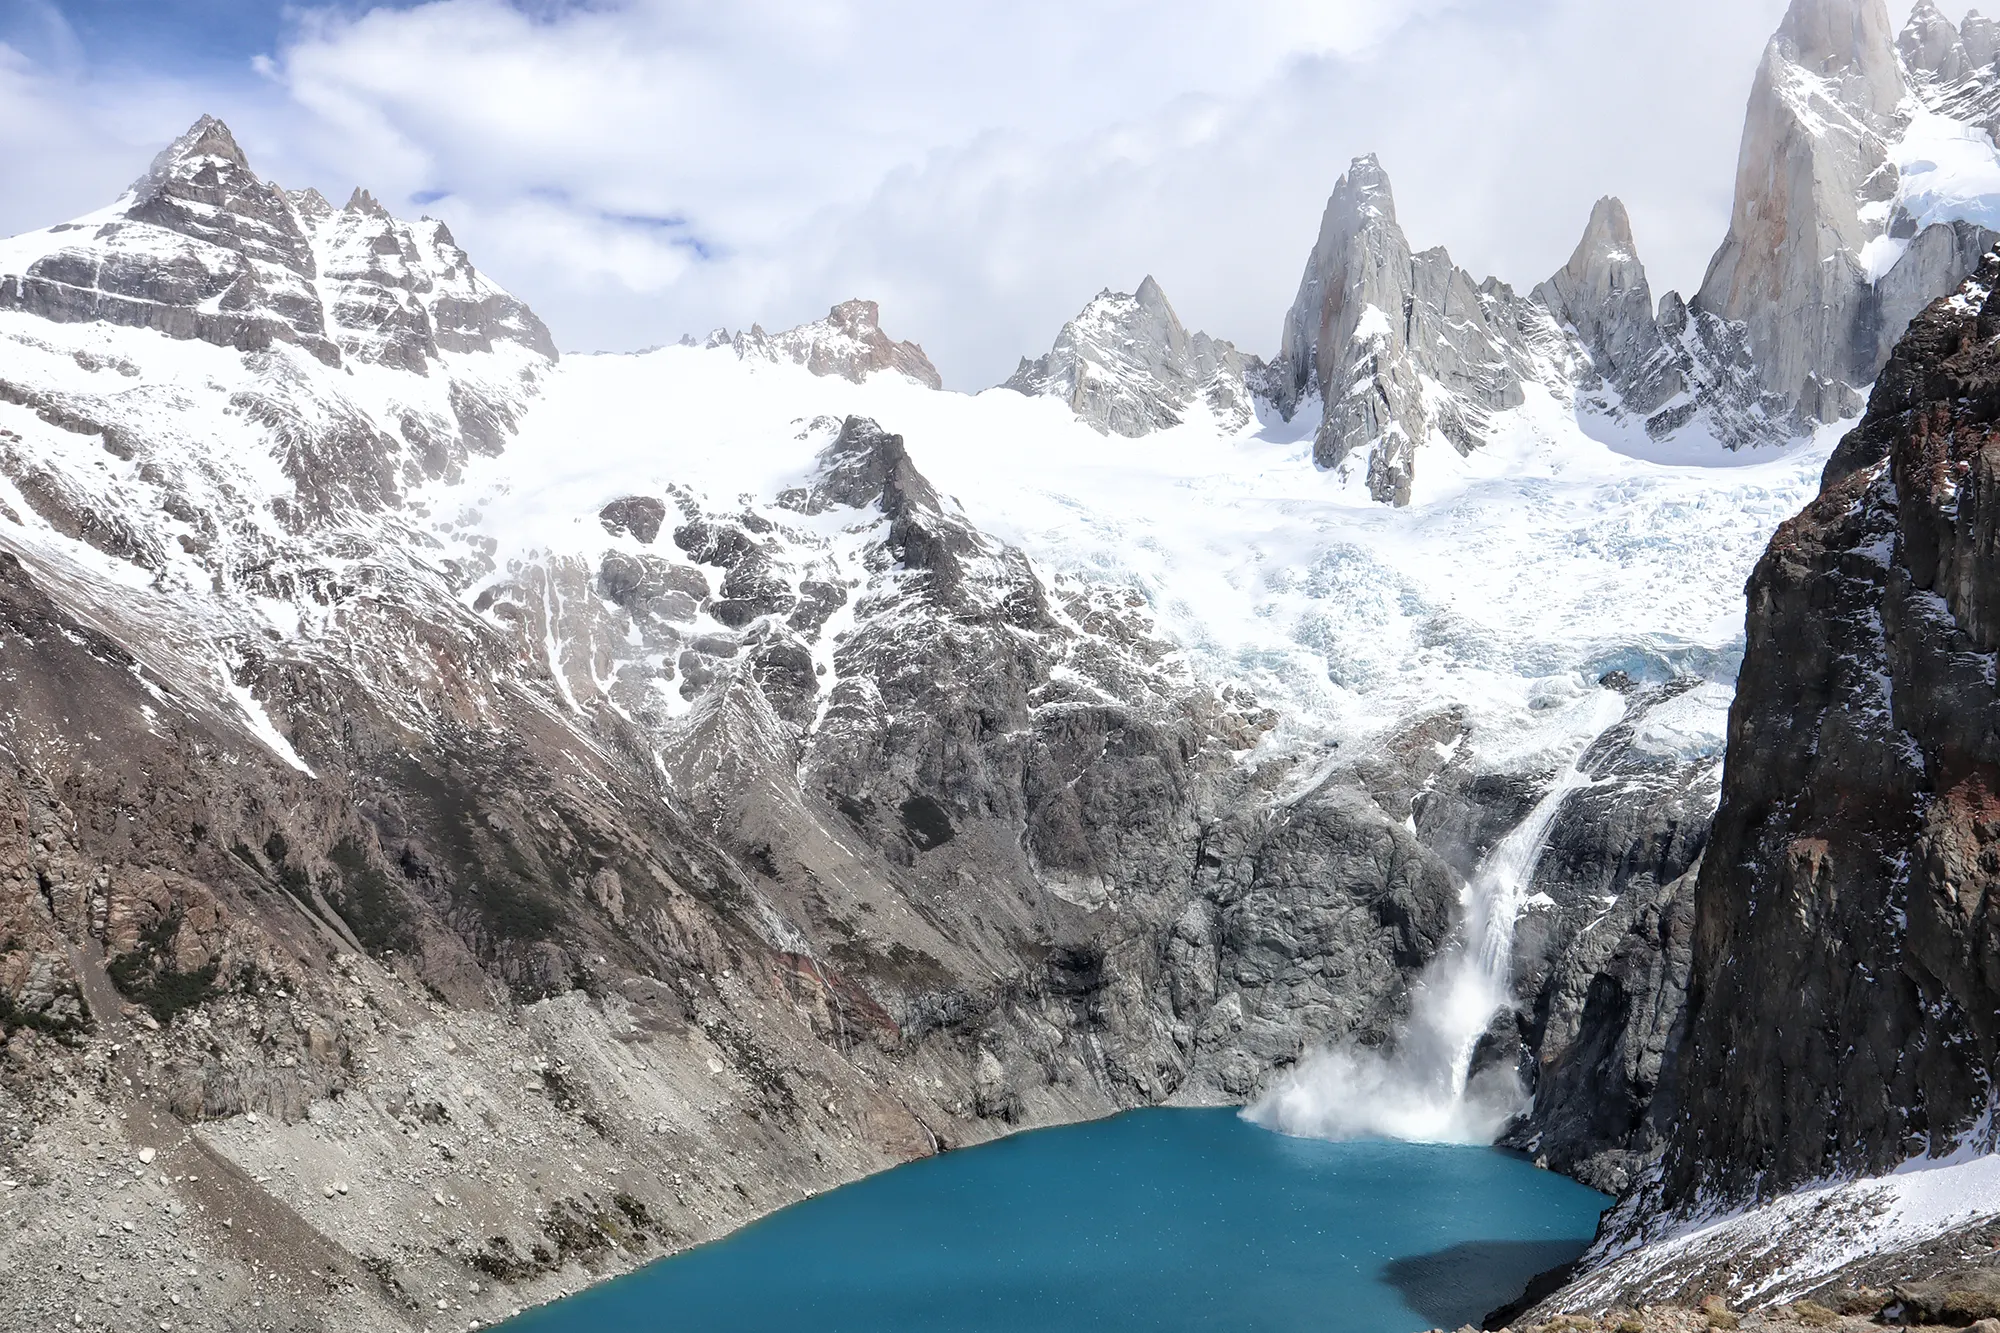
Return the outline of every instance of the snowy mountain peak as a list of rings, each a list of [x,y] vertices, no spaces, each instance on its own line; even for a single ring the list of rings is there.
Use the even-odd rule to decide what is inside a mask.
[[[287,191],[286,196],[294,208],[309,225],[323,220],[334,211],[332,203],[315,188],[308,187],[302,190]]]
[[[702,344],[711,348],[730,346],[741,358],[802,365],[815,375],[837,377],[859,385],[877,373],[896,373],[926,388],[942,390],[942,379],[919,343],[893,340],[881,328],[879,303],[855,298],[832,307],[827,318],[770,335],[759,324],[740,334],[718,329]],[[683,338],[684,346],[697,340]]]
[[[1262,383],[1263,365],[1254,357],[1246,359],[1231,343],[1187,331],[1157,281],[1149,274],[1131,295],[1105,289],[1062,329],[1050,353],[1031,361],[1026,358],[1003,386],[1032,397],[1056,397],[1098,432],[1136,438],[1181,424],[1190,409],[1203,404],[1230,432],[1242,429],[1254,417],[1253,383]]]
[[[195,566],[172,577],[236,579],[237,541],[217,542],[224,520],[205,518],[227,494],[264,496],[264,511],[294,532],[394,507],[418,484],[456,474],[470,455],[500,452],[557,351],[546,329],[530,309],[478,273],[441,224],[399,222],[362,190],[348,209],[335,212],[315,190],[289,194],[258,177],[221,121],[205,116],[161,155],[135,188],[99,215],[0,241],[0,311],[34,319],[0,325],[10,398],[131,452],[151,394],[169,385],[219,422],[241,419],[256,445],[216,426],[142,450],[140,492],[126,495],[58,450],[34,471],[40,514],[58,530],[93,531],[106,508],[138,512],[161,507],[203,535],[161,540],[120,539],[114,552],[165,579],[180,562]],[[75,368],[124,365],[147,389]],[[208,344],[228,352],[218,361],[172,343]],[[357,366],[379,366],[396,374],[355,377]],[[0,457],[1,472],[26,462]],[[269,557],[261,535],[250,548]]]
[[[391,216],[386,208],[378,202],[366,188],[356,187],[345,206],[345,211],[385,219]]]
[[[217,118],[204,114],[184,133],[155,157],[144,176],[133,186],[133,193],[143,195],[170,180],[192,178],[206,171],[219,175],[232,171],[249,174],[248,161],[227,125]]]
[[[1911,74],[1944,83],[1955,82],[1965,77],[1972,67],[1971,60],[1958,28],[1929,0],[1918,0],[1902,33],[1898,36],[1896,46],[1906,68]]]
[[[1164,291],[1152,275],[1147,274],[1131,297],[1140,309],[1154,316],[1165,316],[1178,322]],[[1100,294],[1100,299],[1114,294],[1107,290]]]
[[[2000,25],[1973,10],[1958,27],[1927,0],[1917,6],[1896,44],[1914,94],[1926,111],[1975,126],[1990,135],[2000,126],[2000,30]]]
[[[1771,43],[1772,55],[1820,80],[1834,100],[1857,113],[1874,128],[1881,129],[1895,122],[1906,94],[1893,31],[1885,0],[1794,0]]]
[[[109,210],[85,223],[64,224],[0,243],[0,309],[20,309],[59,322],[103,321],[252,350],[288,343],[330,365],[339,365],[340,350],[327,335],[324,309],[314,286],[318,263],[302,219],[285,194],[254,175],[225,125],[205,116],[155,160],[150,170]]]
[[[1522,404],[1535,383],[1611,431],[1646,449],[1675,436],[1731,448],[1790,440],[1857,412],[1901,331],[1929,301],[1956,288],[2000,235],[2000,69],[2000,27],[1973,14],[1956,28],[1931,4],[1920,4],[1899,41],[1883,0],[1794,0],[1766,49],[1749,98],[1730,230],[1692,303],[1671,295],[1656,311],[1625,209],[1616,199],[1601,199],[1570,262],[1524,301],[1502,283],[1473,280],[1440,249],[1416,254],[1398,223],[1389,176],[1375,156],[1355,158],[1331,194],[1270,374],[1274,404],[1288,419],[1315,397],[1322,408],[1314,455],[1324,468],[1355,471],[1379,500],[1406,501],[1420,452],[1437,442],[1466,454],[1490,438],[1496,416]]]
[[[1339,178],[1324,211],[1320,230],[1296,299],[1286,321],[1275,368],[1277,404],[1288,420],[1302,401],[1319,391],[1322,332],[1343,339],[1351,338],[1361,312],[1356,308],[1347,319],[1347,302],[1340,302],[1344,328],[1323,328],[1321,318],[1332,292],[1327,283],[1344,278],[1356,249],[1383,249],[1392,254],[1407,254],[1409,247],[1398,226],[1391,183],[1377,158],[1372,154],[1353,159],[1348,171]],[[1384,233],[1381,246],[1362,245],[1361,237],[1378,226]]]

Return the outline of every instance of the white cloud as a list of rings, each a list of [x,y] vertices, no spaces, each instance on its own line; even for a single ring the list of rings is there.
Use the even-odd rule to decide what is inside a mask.
[[[0,190],[0,236],[43,225],[104,206],[138,175],[161,145],[157,126],[136,125],[117,110],[92,104],[87,85],[69,69],[0,43],[0,161],[5,163],[5,185]],[[161,123],[173,124],[179,118],[169,113]]]
[[[881,299],[891,332],[923,341],[955,385],[995,382],[1098,289],[1157,275],[1189,321],[1268,354],[1333,182],[1354,153],[1379,151],[1396,182],[1404,223],[1416,245],[1445,244],[1466,267],[1529,287],[1563,262],[1598,194],[1624,197],[1657,286],[1693,287],[1723,234],[1748,81],[1785,0],[1011,0],[734,0],[430,0],[398,10],[308,9],[261,69],[226,87],[183,87],[161,76],[109,85],[0,55],[0,147],[19,166],[0,210],[0,231],[41,224],[106,202],[199,109],[225,115],[267,175],[340,195],[360,182],[403,211],[443,215],[480,264],[536,305],[570,348],[640,346],[721,324],[792,324],[854,294]]]

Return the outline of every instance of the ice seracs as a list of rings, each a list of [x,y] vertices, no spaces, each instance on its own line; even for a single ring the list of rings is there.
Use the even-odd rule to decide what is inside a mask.
[[[798,364],[821,376],[836,376],[857,384],[879,373],[896,373],[930,389],[942,389],[942,378],[919,344],[892,340],[880,327],[880,309],[877,302],[855,299],[834,306],[826,318],[772,335],[756,324],[747,332],[733,334],[721,329],[709,336],[706,346],[731,346],[741,358]]]
[[[1255,417],[1254,386],[1262,381],[1263,363],[1238,351],[1232,344],[1200,332],[1189,334],[1154,278],[1148,275],[1132,295],[1104,290],[1062,329],[1051,351],[1032,361],[1025,358],[1003,387],[1028,395],[1056,397],[1099,432],[1135,438],[1180,425],[1190,410],[1203,405],[1228,430],[1241,430]]]

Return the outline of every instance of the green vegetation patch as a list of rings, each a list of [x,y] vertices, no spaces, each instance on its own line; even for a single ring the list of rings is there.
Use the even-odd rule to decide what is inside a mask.
[[[111,958],[107,969],[114,986],[127,998],[146,1007],[163,1027],[169,1025],[177,1014],[220,996],[218,963],[212,962],[191,971],[181,971],[166,961],[183,917],[177,909],[142,931],[137,949]]]
[[[417,942],[413,916],[402,892],[389,877],[369,863],[359,843],[349,837],[335,846],[329,856],[339,874],[339,884],[328,897],[364,949],[375,956],[414,952]]]

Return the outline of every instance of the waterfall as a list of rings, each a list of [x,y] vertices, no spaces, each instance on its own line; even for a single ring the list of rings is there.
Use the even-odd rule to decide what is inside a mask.
[[[1289,1135],[1333,1139],[1390,1138],[1419,1142],[1490,1144],[1524,1104],[1525,1094],[1512,1068],[1492,1068],[1472,1077],[1474,1050],[1496,1014],[1511,1002],[1512,953],[1516,922],[1546,843],[1548,831],[1568,796],[1593,782],[1580,766],[1587,744],[1526,816],[1484,859],[1463,892],[1463,927],[1427,967],[1413,989],[1410,1023],[1392,1051],[1344,1044],[1315,1054],[1284,1076],[1243,1113],[1254,1122]]]

